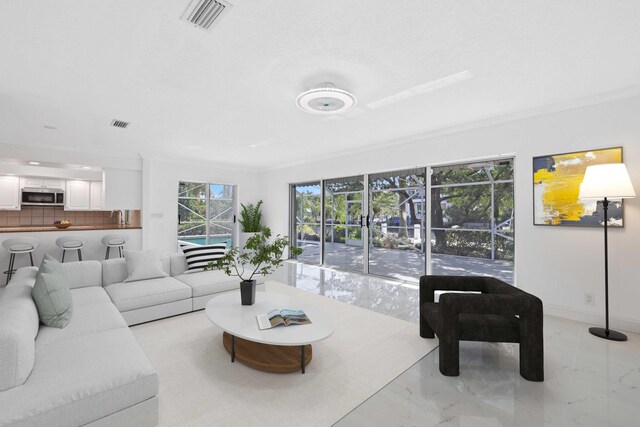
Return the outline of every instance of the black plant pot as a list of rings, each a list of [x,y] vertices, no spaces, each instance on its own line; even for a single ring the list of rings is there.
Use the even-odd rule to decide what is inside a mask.
[[[252,280],[248,281],[241,281],[240,285],[241,299],[241,305],[253,305],[255,301],[256,287],[256,280]]]

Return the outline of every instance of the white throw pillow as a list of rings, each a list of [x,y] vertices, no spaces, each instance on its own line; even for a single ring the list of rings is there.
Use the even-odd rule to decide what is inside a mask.
[[[187,273],[199,272],[204,270],[204,268],[211,262],[223,257],[225,255],[227,247],[226,243],[218,243],[216,244],[204,245],[182,244],[180,245],[181,249],[185,255],[187,264],[188,266]]]
[[[125,250],[124,253],[124,257],[126,261],[128,276],[123,282],[129,282],[157,278],[168,276],[163,270],[161,261],[156,251],[150,250],[145,251]]]

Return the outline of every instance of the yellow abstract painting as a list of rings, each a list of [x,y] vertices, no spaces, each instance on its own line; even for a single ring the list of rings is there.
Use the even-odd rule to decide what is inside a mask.
[[[591,200],[582,200],[578,198],[580,185],[583,180],[586,168],[591,165],[622,162],[622,147],[612,148],[534,157],[533,162],[534,202],[534,225],[562,225],[595,226],[602,225],[604,220],[601,204]],[[621,203],[611,203],[609,211],[609,225],[622,226],[622,210]]]

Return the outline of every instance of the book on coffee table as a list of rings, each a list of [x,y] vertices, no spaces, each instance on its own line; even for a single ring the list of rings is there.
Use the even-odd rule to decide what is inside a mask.
[[[307,316],[302,310],[284,309],[277,309],[271,311],[265,315],[256,315],[258,325],[260,330],[269,329],[282,325],[286,326],[293,325],[302,325],[311,323],[310,319]]]

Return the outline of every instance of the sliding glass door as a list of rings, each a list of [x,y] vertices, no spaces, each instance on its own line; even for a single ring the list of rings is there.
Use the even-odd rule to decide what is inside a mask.
[[[417,168],[331,179],[309,183],[292,185],[291,228],[292,243],[304,250],[298,260],[360,273],[369,273],[416,283],[423,274],[493,276],[512,284],[514,277],[514,183],[513,159],[499,159],[425,168]]]
[[[233,244],[235,215],[235,186],[231,185],[199,182],[180,182],[178,190],[178,227],[177,238],[179,242],[203,245],[205,244],[225,242],[229,248]]]
[[[421,276],[425,274],[425,189],[426,168],[416,168],[414,169],[374,174],[369,175],[369,256],[369,273],[412,281],[416,281]]]
[[[364,176],[355,176],[324,181],[324,257],[323,264],[329,266],[352,271],[363,272],[364,266],[364,246],[362,233],[365,213]]]
[[[431,274],[456,275],[486,275],[499,278],[513,284],[514,241],[514,207],[513,160],[487,161],[438,167],[434,167],[431,179]]]
[[[292,208],[291,217],[293,226],[291,232],[291,244],[303,250],[302,254],[298,255],[297,259],[308,263],[317,264],[321,263],[322,212],[321,193],[321,186],[320,182],[311,182],[313,183],[295,184],[291,185],[291,196]]]

